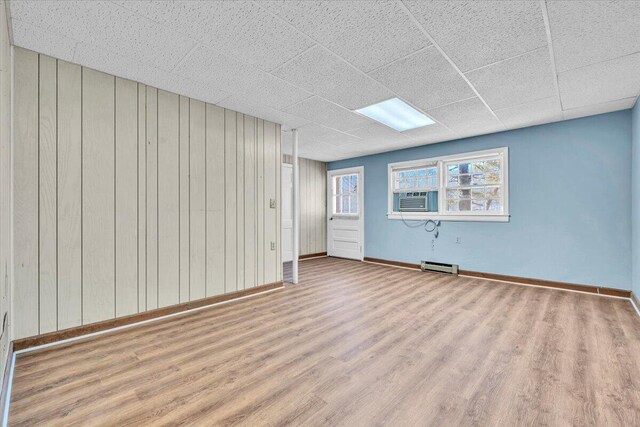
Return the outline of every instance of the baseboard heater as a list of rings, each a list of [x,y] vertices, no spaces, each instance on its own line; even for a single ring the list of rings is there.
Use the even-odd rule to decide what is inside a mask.
[[[421,261],[421,270],[424,272],[434,272],[445,273],[454,275],[458,275],[458,265],[454,264],[439,263],[435,262],[427,261]]]

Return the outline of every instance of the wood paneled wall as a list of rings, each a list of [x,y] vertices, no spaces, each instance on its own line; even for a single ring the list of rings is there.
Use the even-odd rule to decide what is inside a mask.
[[[11,320],[10,286],[11,280],[11,170],[11,82],[12,70],[11,51],[9,35],[9,30],[4,0],[0,4],[0,326],[2,335],[0,341],[0,379],[5,371],[5,363],[12,333]]]
[[[18,48],[16,52],[15,107],[15,308],[15,338],[20,338],[118,317],[283,280],[280,251],[280,125]]]
[[[327,239],[326,232],[327,221],[326,194],[326,163],[323,162],[300,158],[299,163],[300,189],[300,255],[305,255],[326,252],[326,243]],[[283,163],[292,163],[291,155],[283,155]]]

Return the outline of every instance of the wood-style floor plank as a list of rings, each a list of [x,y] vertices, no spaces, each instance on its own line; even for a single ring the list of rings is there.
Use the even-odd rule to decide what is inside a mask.
[[[9,425],[500,425],[640,425],[640,320],[628,301],[591,295],[427,273],[332,258],[318,258],[301,262],[300,283],[278,291],[88,339],[20,355],[16,360]]]

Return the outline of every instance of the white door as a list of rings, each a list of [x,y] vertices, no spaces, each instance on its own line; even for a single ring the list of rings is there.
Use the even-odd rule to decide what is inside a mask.
[[[327,171],[327,201],[328,217],[327,232],[327,255],[332,256],[363,260],[364,232],[364,167],[355,167],[355,168]]]
[[[293,172],[292,165],[288,164],[282,164],[282,207],[281,211],[282,219],[282,225],[281,229],[282,235],[282,258],[283,262],[288,262],[293,260]]]

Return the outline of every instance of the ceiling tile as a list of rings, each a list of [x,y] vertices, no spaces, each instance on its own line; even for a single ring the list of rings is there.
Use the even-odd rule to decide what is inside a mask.
[[[556,94],[554,78],[549,51],[546,46],[534,51],[467,73],[467,77],[482,97],[493,110],[505,108],[552,96]]]
[[[366,145],[381,145],[388,146],[390,150],[395,145],[400,142],[406,142],[411,141],[409,137],[402,133],[383,125],[375,123],[372,123],[362,128],[350,131],[348,133],[361,139],[366,141]]]
[[[305,140],[324,143],[332,145],[340,146],[361,140],[358,137],[331,129],[314,123],[312,123],[298,128],[299,134],[299,141]]]
[[[558,79],[563,109],[570,109],[593,104],[598,104],[610,101],[637,96],[640,91],[640,53],[639,53],[560,73]]]
[[[56,58],[68,61],[73,61],[74,56],[78,42],[77,40],[61,35],[51,30],[46,30],[18,20],[14,18],[13,23],[13,39],[16,46],[22,47],[52,56]]]
[[[457,133],[465,133],[496,127],[500,127],[500,122],[492,115],[490,110],[477,98],[472,98],[427,111],[434,118],[452,130]]]
[[[563,116],[557,96],[546,98],[504,109],[495,111],[496,114],[505,126],[510,129],[530,126],[562,120]]]
[[[283,109],[310,97],[311,94],[278,78],[228,57],[216,51],[203,47],[198,47],[175,68],[174,73],[196,81],[201,81],[219,89],[250,100],[256,104],[260,104],[277,109]]]
[[[393,97],[393,93],[374,80],[355,69],[322,47],[316,46],[274,71],[273,74],[301,88],[330,100],[351,110],[363,107]]]
[[[91,68],[123,78],[132,80],[161,89],[210,103],[216,103],[229,96],[227,92],[217,89],[205,83],[199,82],[147,65],[136,62],[130,58],[121,56],[114,52],[103,50],[99,52],[85,43],[80,43],[76,51],[75,62]]]
[[[600,104],[592,105],[563,111],[563,115],[565,120],[566,120],[589,116],[633,108],[637,100],[636,97],[607,102]]]
[[[55,1],[51,2],[31,1],[21,1],[11,3],[12,17],[45,30],[49,30],[79,41],[89,43],[99,52],[104,49],[118,52],[123,56],[127,56],[162,69],[171,70],[195,45],[194,41],[179,33],[110,2],[104,1]]]
[[[310,123],[308,120],[280,111],[261,105],[256,104],[245,98],[234,96],[227,98],[218,103],[219,106],[266,120],[281,124],[283,126],[283,130],[287,130],[300,127]]]
[[[635,1],[548,1],[547,6],[556,62],[557,71],[560,72],[608,60],[640,51],[640,4]]]
[[[284,111],[320,124],[329,127],[342,131],[346,131],[363,127],[371,123],[371,120],[350,111],[342,107],[316,96],[314,96],[285,109]]]
[[[267,9],[365,72],[372,70],[431,44],[420,30],[408,17],[399,3],[386,1],[271,1],[259,3]]]
[[[475,96],[473,91],[462,77],[438,51],[435,47],[430,47],[370,73],[371,76],[402,97],[417,107],[425,110]]]
[[[441,124],[436,123],[436,124],[431,125],[404,132],[404,134],[416,142],[416,145],[433,143],[456,138],[456,134]]]
[[[463,72],[467,71],[527,52],[545,45],[547,41],[542,12],[538,1],[428,1],[404,1],[412,13],[436,42]]]
[[[268,71],[280,65],[314,45],[313,41],[295,29],[283,24],[266,12],[256,3],[249,1],[181,1],[177,2],[159,1],[133,1],[125,0],[117,2],[122,6],[179,31],[228,56]]]

